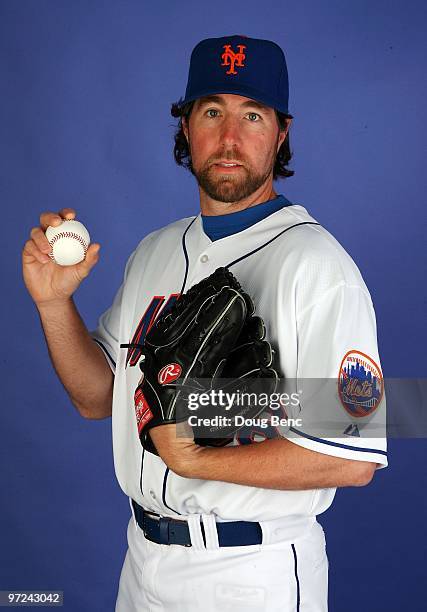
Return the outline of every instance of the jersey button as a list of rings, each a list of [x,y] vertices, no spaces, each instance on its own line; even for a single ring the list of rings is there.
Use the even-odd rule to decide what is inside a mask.
[[[156,496],[153,490],[151,488],[149,491],[150,496],[154,499],[156,499]]]
[[[209,259],[208,255],[204,254],[200,257],[200,259],[201,263],[205,263],[209,261]]]

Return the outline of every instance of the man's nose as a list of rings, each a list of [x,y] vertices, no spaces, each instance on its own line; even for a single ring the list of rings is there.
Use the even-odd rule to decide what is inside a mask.
[[[237,118],[230,116],[223,118],[221,129],[221,143],[225,145],[230,146],[239,143],[241,135],[239,122]]]

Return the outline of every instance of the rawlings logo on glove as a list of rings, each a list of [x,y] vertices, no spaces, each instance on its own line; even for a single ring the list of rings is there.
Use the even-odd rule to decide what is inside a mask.
[[[158,375],[158,380],[159,384],[163,385],[172,382],[178,378],[182,374],[182,369],[180,365],[176,363],[166,365],[166,366],[161,369]]]

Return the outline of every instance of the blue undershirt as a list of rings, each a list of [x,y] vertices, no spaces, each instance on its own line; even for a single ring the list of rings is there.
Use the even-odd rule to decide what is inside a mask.
[[[282,195],[276,197],[267,201],[248,208],[244,210],[228,214],[212,216],[201,215],[204,233],[213,241],[217,240],[244,230],[284,207],[293,204]]]

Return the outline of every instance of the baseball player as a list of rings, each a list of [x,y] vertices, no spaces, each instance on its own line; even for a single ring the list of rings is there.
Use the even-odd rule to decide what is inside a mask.
[[[37,306],[55,368],[76,407],[85,418],[112,417],[115,470],[121,487],[129,498],[132,515],[128,528],[128,549],[120,579],[116,608],[117,612],[166,611],[180,612],[219,611],[326,611],[328,566],[323,529],[315,517],[331,506],[337,487],[369,484],[376,469],[387,466],[386,443],[382,428],[385,407],[373,305],[360,271],[339,243],[300,205],[275,192],[272,180],[293,175],[286,167],[290,159],[287,67],[282,49],[271,41],[235,35],[201,41],[192,52],[186,94],[171,110],[179,122],[174,151],[176,162],[190,169],[199,186],[200,214],[175,222],[146,236],[129,258],[121,285],[110,308],[101,316],[97,330],[89,334],[73,303],[72,294],[98,260],[99,245],[91,244],[84,262],[64,269],[50,261],[44,229],[76,214],[70,209],[44,214],[23,251],[24,280]],[[303,394],[300,402],[286,408],[285,414],[301,418],[300,425],[264,429],[256,422],[243,425],[226,446],[199,445],[190,437],[178,437],[174,423],[151,428],[152,452],[142,445],[138,431],[142,419],[136,391],[142,380],[144,339],[156,320],[187,291],[219,268],[229,269],[252,298],[278,357],[281,375],[298,389],[301,381],[317,381],[316,393]],[[331,380],[335,391],[322,402],[322,390]]]

